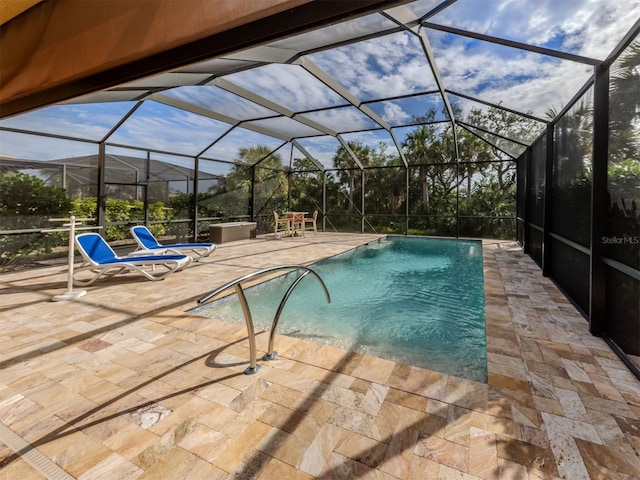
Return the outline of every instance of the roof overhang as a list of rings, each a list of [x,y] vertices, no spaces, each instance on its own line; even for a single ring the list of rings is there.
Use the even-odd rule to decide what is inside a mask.
[[[5,23],[0,32],[0,118],[4,118],[155,74],[315,28],[319,26],[406,2],[408,0],[262,0],[258,2],[251,0],[184,0],[179,2],[167,0],[134,0],[115,2],[111,0],[73,1],[47,1],[35,3],[31,0],[28,10],[21,12]]]

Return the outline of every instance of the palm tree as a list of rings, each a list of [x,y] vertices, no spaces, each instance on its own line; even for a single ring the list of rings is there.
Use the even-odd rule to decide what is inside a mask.
[[[348,208],[349,214],[353,214],[354,198],[357,180],[360,174],[360,170],[356,166],[354,161],[345,148],[341,146],[338,149],[332,160],[335,168],[338,169],[337,175],[340,182],[348,184]],[[371,151],[370,147],[366,146],[359,142],[348,142],[349,147],[364,167],[370,164]]]
[[[490,156],[490,147],[488,143],[465,130],[462,129],[458,137],[459,152],[462,164],[460,163],[461,170],[466,179],[466,208],[467,212],[471,212],[472,188],[472,181],[474,173],[482,169],[480,162],[489,160]]]
[[[411,163],[419,165],[419,175],[422,187],[422,201],[426,215],[429,214],[430,204],[430,200],[428,180],[428,165],[432,159],[432,146],[437,141],[435,127],[431,125],[420,125],[406,137],[402,144],[404,150]]]
[[[428,215],[431,208],[432,200],[429,188],[429,178],[433,183],[438,175],[443,180],[444,171],[447,167],[438,166],[434,167],[430,165],[451,162],[453,149],[452,136],[450,126],[443,131],[435,121],[437,111],[431,107],[425,115],[413,118],[416,123],[422,123],[417,128],[407,135],[402,143],[402,147],[410,164],[417,165],[421,183],[423,211]],[[454,112],[458,112],[459,108],[454,105]]]
[[[256,145],[248,147],[241,147],[238,151],[238,156],[235,162],[238,168],[246,169],[249,167],[255,167],[254,181],[255,183],[256,193],[262,193],[263,186],[266,181],[273,177],[273,172],[284,172],[284,168],[280,154],[271,154],[271,149],[263,145]]]
[[[640,42],[632,43],[612,66],[611,71],[609,106],[610,112],[610,135],[609,139],[610,159],[618,162],[631,158],[637,158],[640,153],[640,141],[638,133],[637,121],[640,114]]]

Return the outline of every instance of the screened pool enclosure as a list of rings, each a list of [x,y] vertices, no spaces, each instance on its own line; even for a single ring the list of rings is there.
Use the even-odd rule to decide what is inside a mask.
[[[2,269],[22,267],[56,254],[64,258],[65,235],[46,232],[51,217],[90,217],[112,245],[131,243],[130,226],[144,223],[166,240],[208,239],[210,224],[240,220],[257,221],[259,235],[273,231],[273,211],[318,211],[318,229],[326,231],[516,239],[589,320],[592,333],[604,336],[637,374],[640,341],[640,1],[587,1],[420,0],[389,3],[390,8],[354,15],[304,31],[243,48],[41,108],[15,112],[3,108],[0,123],[0,231]]]

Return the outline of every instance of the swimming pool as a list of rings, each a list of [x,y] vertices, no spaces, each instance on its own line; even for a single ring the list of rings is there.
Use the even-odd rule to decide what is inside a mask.
[[[469,241],[412,237],[395,237],[391,236],[309,266],[324,280],[331,295],[331,303],[327,304],[323,290],[312,276],[304,278],[290,296],[282,312],[278,326],[278,333],[336,346],[341,348],[479,381],[486,381],[486,344],[484,302],[484,288],[481,241]],[[287,275],[246,290],[246,296],[256,328],[268,330],[281,299],[296,276]],[[235,294],[195,310],[200,314],[234,323],[245,323],[240,303]]]

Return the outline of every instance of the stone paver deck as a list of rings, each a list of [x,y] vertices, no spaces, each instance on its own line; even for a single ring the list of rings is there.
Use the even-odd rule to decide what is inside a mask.
[[[58,266],[0,275],[0,478],[21,480],[45,478],[112,479],[414,479],[631,479],[640,477],[640,383],[601,339],[589,335],[587,322],[514,242],[484,241],[484,257],[489,383],[481,383],[282,336],[275,341],[280,356],[252,376],[243,375],[249,356],[245,327],[187,314],[199,296],[228,281],[259,268],[288,263],[309,263],[378,238],[374,235],[308,234],[306,238],[274,240],[272,236],[222,245],[212,256],[156,283],[133,274],[100,280],[75,302],[51,302],[51,297],[66,290],[66,271]],[[266,349],[267,333],[258,334],[259,357]]]

